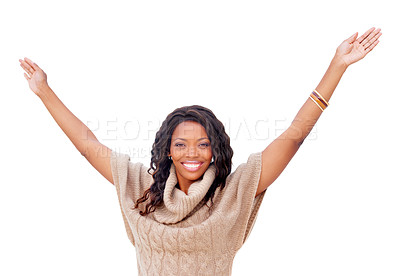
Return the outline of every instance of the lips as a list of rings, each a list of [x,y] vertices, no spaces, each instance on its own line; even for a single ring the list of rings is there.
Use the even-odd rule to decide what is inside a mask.
[[[184,162],[181,162],[181,163],[185,169],[186,169],[190,171],[197,171],[203,164],[203,162],[193,161],[188,161]]]

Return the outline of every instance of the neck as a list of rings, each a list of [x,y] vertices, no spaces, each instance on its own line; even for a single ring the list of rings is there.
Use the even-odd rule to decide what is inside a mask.
[[[192,180],[182,179],[178,174],[177,177],[178,182],[176,186],[178,188],[182,191],[187,195],[188,195],[188,190],[192,183],[196,182],[197,181],[202,179],[203,177],[203,176],[196,180]]]
[[[190,186],[194,181],[190,181],[186,180],[187,181],[179,180],[178,178],[178,182],[176,186],[187,195],[188,194],[188,190]]]

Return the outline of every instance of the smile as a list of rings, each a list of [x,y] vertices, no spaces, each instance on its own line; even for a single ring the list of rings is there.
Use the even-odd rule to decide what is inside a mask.
[[[202,166],[203,162],[182,162],[183,167],[186,167],[184,168],[190,171],[196,171]]]

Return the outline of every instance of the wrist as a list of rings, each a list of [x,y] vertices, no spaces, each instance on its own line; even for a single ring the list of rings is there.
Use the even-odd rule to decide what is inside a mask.
[[[38,89],[37,94],[42,100],[47,97],[47,96],[53,92],[49,86],[47,85],[45,85],[39,88]]]
[[[343,70],[343,72],[347,69],[349,65],[344,61],[342,57],[336,54],[333,58],[330,65],[331,66],[337,69],[342,70]]]

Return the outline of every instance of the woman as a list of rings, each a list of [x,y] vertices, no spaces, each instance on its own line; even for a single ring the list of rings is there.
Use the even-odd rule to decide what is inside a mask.
[[[169,114],[156,135],[149,169],[139,163],[132,163],[128,155],[116,152],[101,144],[90,130],[64,106],[47,84],[47,76],[40,67],[27,58],[19,61],[25,71],[24,75],[32,91],[39,96],[50,113],[81,154],[109,181],[115,185],[128,237],[136,249],[139,275],[230,275],[234,256],[249,236],[266,190],[282,172],[299,148],[326,107],[338,83],[347,67],[365,57],[379,43],[378,39],[381,35],[380,29],[371,28],[360,37],[356,33],[340,44],[323,78],[301,108],[288,129],[261,152],[251,154],[246,162],[231,173],[231,163],[233,152],[222,124],[209,109],[197,105],[179,108]]]

